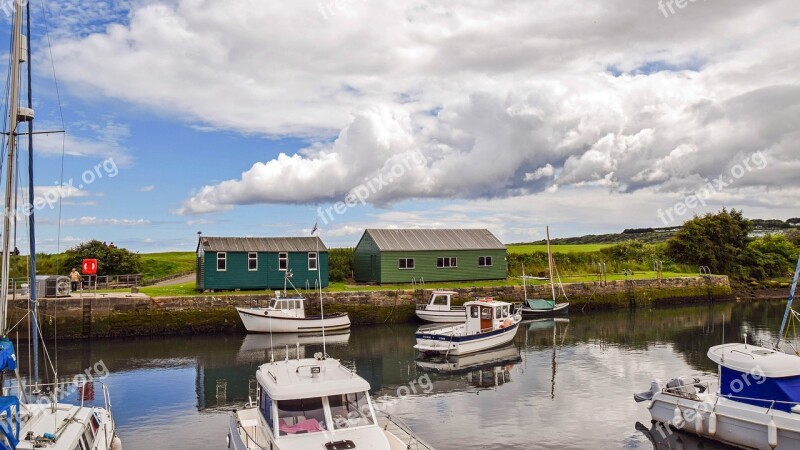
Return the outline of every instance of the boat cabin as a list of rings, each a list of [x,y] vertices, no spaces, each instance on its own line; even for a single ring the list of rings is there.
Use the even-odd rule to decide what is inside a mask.
[[[748,344],[735,343],[715,346],[709,349],[707,356],[720,366],[720,394],[736,401],[766,408],[771,408],[787,412],[800,413],[800,365],[796,356]]]
[[[451,311],[451,298],[458,293],[451,291],[433,291],[427,303],[421,308],[428,311]]]
[[[513,318],[514,312],[510,303],[495,300],[491,298],[482,298],[475,301],[466,302],[464,305],[467,313],[466,326],[466,335],[478,334],[512,326],[514,322]]]
[[[304,298],[300,297],[294,297],[280,298],[280,292],[276,291],[276,296],[269,302],[268,311],[279,313],[283,316],[297,318],[305,318]]]
[[[368,392],[370,384],[334,359],[323,359],[317,354],[314,359],[287,360],[262,365],[257,372],[259,419],[270,440],[275,442],[282,449],[285,444],[290,448],[320,448],[324,449],[355,448],[353,442],[359,443],[358,448],[382,448],[381,442],[386,442],[382,431],[378,424]]]

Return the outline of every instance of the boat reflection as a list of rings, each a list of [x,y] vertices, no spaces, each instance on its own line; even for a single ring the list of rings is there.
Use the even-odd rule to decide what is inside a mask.
[[[480,388],[487,388],[499,386],[511,381],[511,370],[514,365],[522,361],[520,351],[514,344],[487,351],[460,356],[440,356],[428,357],[420,356],[416,361],[416,365],[420,370],[448,375],[466,375],[465,380],[469,385]]]
[[[642,433],[651,442],[654,450],[671,449],[696,450],[726,450],[735,448],[721,443],[699,437],[695,435],[677,430],[670,427],[668,428],[656,422],[653,423],[650,428],[638,421],[635,425],[636,430]]]
[[[265,363],[270,361],[272,356],[275,360],[285,359],[286,357],[297,358],[311,357],[316,352],[321,350],[323,338],[321,333],[292,333],[254,334],[250,333],[244,338],[240,346],[237,356],[237,361],[248,362],[260,362]],[[325,338],[326,345],[347,345],[350,337],[350,330],[342,332],[326,333]]]

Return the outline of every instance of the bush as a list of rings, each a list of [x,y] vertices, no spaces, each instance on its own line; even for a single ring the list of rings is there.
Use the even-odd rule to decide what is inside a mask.
[[[334,248],[328,250],[329,266],[329,280],[333,282],[341,282],[352,279],[354,268],[355,253],[353,248]]]
[[[123,248],[112,248],[101,242],[96,240],[92,240],[79,245],[66,251],[64,255],[64,261],[61,269],[62,273],[67,274],[72,268],[76,268],[80,271],[81,264],[84,259],[98,259],[98,275],[136,274],[141,272],[142,264],[140,255]]]

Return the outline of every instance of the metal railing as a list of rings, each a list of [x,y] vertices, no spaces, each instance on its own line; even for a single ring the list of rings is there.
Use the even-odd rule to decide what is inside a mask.
[[[379,418],[386,422],[382,425],[382,429],[392,434],[405,444],[407,449],[414,450],[434,450],[434,447],[429,444],[418,437],[415,434],[402,420],[395,416],[381,412]]]

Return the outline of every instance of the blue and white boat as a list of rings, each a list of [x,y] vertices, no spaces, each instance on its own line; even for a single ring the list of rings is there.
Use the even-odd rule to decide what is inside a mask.
[[[435,328],[427,328],[423,331],[418,331],[415,335],[417,344],[413,348],[427,354],[463,355],[506,345],[513,340],[522,318],[518,311],[513,310],[513,305],[507,302],[497,301],[490,298],[486,298],[464,303],[466,311],[466,322],[462,324],[446,325]]]
[[[775,449],[800,449],[800,360],[796,351],[791,355],[780,351],[780,340],[773,349],[748,344],[744,343],[725,344],[711,347],[706,355],[719,366],[718,376],[708,379],[683,377],[674,379],[664,386],[657,380],[652,381],[650,391],[634,395],[637,402],[646,402],[653,421],[662,425],[658,433],[667,434],[672,432],[672,427],[741,448],[770,450]],[[796,317],[791,305],[800,269],[799,260],[786,312],[779,336],[783,336],[786,320],[790,314]]]

